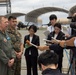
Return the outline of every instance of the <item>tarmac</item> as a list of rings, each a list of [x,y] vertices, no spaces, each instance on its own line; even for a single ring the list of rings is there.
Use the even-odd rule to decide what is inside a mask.
[[[64,50],[63,64],[63,69],[62,67],[63,73],[66,73],[68,69],[69,65],[69,64],[66,53]],[[36,34],[40,36],[40,44],[41,46],[45,45],[45,42],[42,40],[45,39],[45,35],[42,33],[47,29],[43,28],[45,29],[39,29]],[[26,75],[27,71],[26,73],[27,70],[26,65],[26,61],[23,53],[22,58],[21,71],[21,75]],[[22,34],[22,42],[24,42],[24,36],[28,34],[29,33],[28,30],[24,29],[22,29],[18,31]],[[41,71],[39,69],[38,71],[38,75],[41,75]],[[38,50],[39,52],[39,54],[43,52],[43,51]],[[69,50],[67,50],[68,54],[68,58],[69,56]],[[25,52],[25,49],[24,50]]]

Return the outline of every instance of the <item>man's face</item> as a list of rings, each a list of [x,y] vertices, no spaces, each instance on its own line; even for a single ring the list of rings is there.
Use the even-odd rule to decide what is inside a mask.
[[[9,23],[10,27],[15,29],[17,25],[17,19],[11,19],[10,21],[9,19]]]
[[[52,19],[54,20],[50,20],[52,26],[53,25],[56,23],[56,19]]]
[[[7,29],[8,23],[8,19],[3,17],[2,18],[0,24],[0,26],[3,32],[4,31]]]

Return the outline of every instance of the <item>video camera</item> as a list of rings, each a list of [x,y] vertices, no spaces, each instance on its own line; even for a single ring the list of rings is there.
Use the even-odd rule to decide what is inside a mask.
[[[76,29],[76,15],[72,17],[68,17],[66,18],[71,19],[70,27],[74,29]]]

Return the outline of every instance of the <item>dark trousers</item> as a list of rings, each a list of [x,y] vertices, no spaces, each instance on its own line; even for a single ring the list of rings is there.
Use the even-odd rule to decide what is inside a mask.
[[[30,55],[26,56],[25,55],[27,69],[27,75],[38,75],[37,66],[37,56],[33,56]]]
[[[60,71],[61,73],[62,71],[62,65],[63,57],[60,57],[59,55],[58,67],[58,68]]]

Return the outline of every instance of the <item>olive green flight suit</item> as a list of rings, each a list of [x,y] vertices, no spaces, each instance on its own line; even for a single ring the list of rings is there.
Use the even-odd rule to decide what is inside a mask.
[[[15,52],[12,46],[10,38],[7,32],[3,33],[2,32],[1,30],[0,33],[0,75],[14,75],[14,73],[12,67],[10,69],[8,66],[8,61],[13,58],[14,58],[15,60],[16,56]]]

